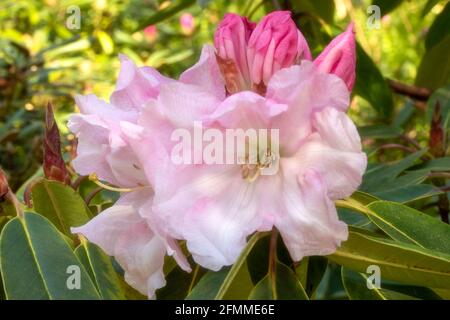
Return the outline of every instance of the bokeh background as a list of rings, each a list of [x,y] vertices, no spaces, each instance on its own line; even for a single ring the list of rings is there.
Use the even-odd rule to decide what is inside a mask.
[[[370,0],[304,0],[292,1],[276,0],[236,1],[180,0],[176,1],[138,0],[127,1],[111,0],[30,0],[26,1],[0,0],[0,165],[8,174],[11,187],[16,190],[39,169],[42,162],[42,143],[44,127],[44,110],[48,102],[52,102],[60,129],[64,136],[63,143],[66,151],[70,151],[73,136],[67,130],[65,123],[69,114],[76,111],[73,95],[91,93],[107,99],[112,91],[119,69],[118,53],[129,55],[138,65],[147,65],[157,68],[165,75],[176,77],[198,59],[203,43],[212,43],[214,30],[225,12],[236,12],[257,22],[265,13],[278,9],[291,9],[295,20],[307,39],[314,54],[320,51],[331,38],[343,30],[350,21],[354,21],[358,43],[358,80],[352,102],[351,115],[360,128],[369,156],[388,161],[403,156],[402,149],[387,153],[378,149],[385,139],[397,139],[401,132],[424,146],[428,143],[430,121],[425,112],[425,102],[394,94],[387,79],[394,79],[407,84],[419,84],[430,89],[436,89],[448,83],[449,63],[448,19],[443,18],[431,37],[430,28],[437,17],[441,16],[448,1],[374,1],[381,8],[380,29],[368,27]],[[79,28],[72,29],[67,27],[73,17],[74,9],[80,12]],[[434,70],[429,71],[423,61],[426,55],[432,56]],[[431,48],[441,45],[439,52],[431,52]],[[434,73],[444,72],[439,81]],[[427,80],[427,72],[435,75]]]

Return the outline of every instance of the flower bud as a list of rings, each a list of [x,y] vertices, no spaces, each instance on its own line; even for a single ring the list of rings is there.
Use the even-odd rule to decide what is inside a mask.
[[[249,40],[247,54],[252,84],[258,86],[262,82],[266,85],[273,74],[282,68],[288,67],[302,59],[311,59],[309,48],[303,36],[292,19],[289,11],[275,11],[265,16],[252,33]]]
[[[183,34],[187,35],[191,35],[193,32],[195,27],[195,23],[194,18],[191,13],[183,13],[185,14],[181,15],[179,20],[180,24]]]
[[[144,30],[144,34],[146,38],[150,42],[151,42],[155,41],[158,34],[158,31],[156,26],[154,25],[148,25]]]
[[[354,26],[352,22],[347,28],[345,32],[342,33],[332,40],[330,43],[314,61],[314,64],[323,72],[332,73],[340,77],[346,84],[350,92],[352,89],[355,81],[356,73],[355,75],[356,61],[355,41]]]
[[[250,80],[246,55],[247,49],[247,44],[251,33],[255,27],[255,23],[249,21],[246,17],[242,17],[236,14],[228,13],[220,23],[215,33],[214,42],[216,48],[219,65],[224,76],[228,91],[231,93],[250,88]]]
[[[0,202],[1,200],[9,191],[9,187],[6,175],[3,171],[4,170],[0,169]]]

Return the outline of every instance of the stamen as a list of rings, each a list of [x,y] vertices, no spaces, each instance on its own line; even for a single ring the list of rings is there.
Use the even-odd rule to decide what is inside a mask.
[[[121,188],[107,185],[100,181],[95,173],[93,173],[89,175],[89,180],[92,181],[99,186],[104,189],[117,192],[131,192],[144,188],[143,186],[138,187],[134,188]]]

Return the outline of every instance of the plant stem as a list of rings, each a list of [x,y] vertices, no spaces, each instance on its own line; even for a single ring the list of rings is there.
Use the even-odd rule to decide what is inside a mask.
[[[388,82],[392,90],[397,93],[400,94],[407,96],[415,100],[422,101],[427,101],[433,92],[427,88],[410,85],[403,83],[400,82],[395,80],[389,79]]]

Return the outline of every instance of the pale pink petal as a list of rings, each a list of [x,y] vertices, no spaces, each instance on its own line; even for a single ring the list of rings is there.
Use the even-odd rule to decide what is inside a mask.
[[[71,163],[78,174],[85,175],[96,174],[99,179],[110,183],[114,185],[126,187],[134,187],[148,184],[142,166],[122,137],[122,133],[119,123],[111,123],[102,119],[97,115],[81,115],[77,114],[72,116],[69,122],[69,128],[76,136],[78,140],[77,151],[77,155]]]
[[[312,116],[313,112],[319,111],[327,107],[331,107],[340,110],[345,111],[348,107],[350,98],[349,93],[344,83],[337,76],[320,73],[314,65],[309,61],[304,60],[299,67],[298,65],[283,69],[274,74],[268,85],[266,97],[274,102],[288,105],[288,110],[273,119],[271,127],[280,129],[280,143],[286,155],[289,156],[296,152],[296,151],[304,140],[312,131]]]
[[[120,55],[121,67],[115,90],[110,99],[112,103],[125,110],[136,109],[140,109],[140,107],[151,99],[158,97],[160,84],[171,82],[172,80],[163,76],[157,71],[150,67],[144,67],[138,68],[131,59],[124,55]]]
[[[83,235],[91,242],[96,244],[102,248],[107,254],[115,257],[117,261],[125,271],[125,280],[136,289],[150,298],[154,297],[155,290],[164,286],[165,282],[163,271],[163,265],[166,252],[166,247],[164,241],[156,235],[149,227],[146,221],[137,213],[138,209],[135,203],[135,195],[129,194],[122,197],[115,205],[101,213],[86,224],[80,227],[72,228],[72,233],[79,233]]]
[[[162,85],[160,94],[158,98],[158,108],[172,123],[176,127],[185,127],[189,128],[194,126],[194,121],[202,121],[214,111],[220,103],[220,101],[217,96],[197,85],[187,84],[178,82]]]
[[[123,120],[124,121],[130,121],[134,122],[137,118],[137,112],[132,110],[125,111],[113,104],[110,104],[100,99],[96,96],[92,94],[86,95],[76,95],[75,98],[76,103],[79,108],[81,113],[85,115],[97,115],[105,121],[115,122]]]
[[[332,199],[340,199],[351,195],[361,183],[367,164],[367,155],[362,151],[360,138],[355,126],[346,114],[333,108],[327,108],[314,114],[313,119],[313,129],[316,133],[310,136],[297,152],[296,158],[304,169],[308,168],[312,168],[321,173],[326,182],[329,195]]]
[[[213,95],[218,99],[225,99],[225,83],[220,72],[216,59],[214,47],[210,45],[204,45],[202,51],[199,61],[193,66],[180,75],[180,81],[184,83],[199,86],[205,91]]]
[[[345,113],[332,108],[326,108],[321,111],[314,114],[313,119],[313,129],[318,132],[323,140],[325,140],[329,146],[341,150],[346,151],[361,152],[362,149],[360,136],[355,125],[349,117]]]
[[[280,198],[284,210],[281,211],[275,223],[291,256],[294,261],[300,261],[304,256],[319,255],[328,255],[334,252],[341,242],[346,240],[348,236],[348,232],[346,224],[338,220],[336,209],[333,202],[328,197],[326,185],[320,174],[313,170],[309,170],[301,175],[297,176],[287,171],[284,178]]]
[[[139,126],[125,121],[121,123],[121,128],[127,142],[131,149],[130,153],[134,154],[136,158],[141,165],[141,168],[144,172],[148,182],[154,187],[158,188],[164,181],[166,177],[158,178],[165,172],[164,168],[170,164],[170,151],[173,143],[170,139],[174,127],[162,118],[158,119],[154,117],[159,116],[155,108],[147,108]],[[156,124],[159,120],[161,122]]]
[[[196,262],[203,266],[212,270],[219,270],[222,266],[233,264],[245,246],[247,236],[263,227],[263,217],[257,215],[257,201],[255,185],[247,182],[241,177],[241,171],[239,166],[211,166],[191,167],[171,179],[177,179],[180,183],[178,189],[172,190],[166,190],[166,194],[159,193],[154,200],[154,211],[163,217],[172,233],[178,237],[186,239],[187,247]]]
[[[255,129],[262,128],[268,128],[271,122],[271,119],[287,110],[287,105],[275,103],[251,91],[244,91],[232,95],[226,98],[207,119],[207,123],[212,123],[216,122],[226,128],[237,128],[246,129],[251,128]]]

